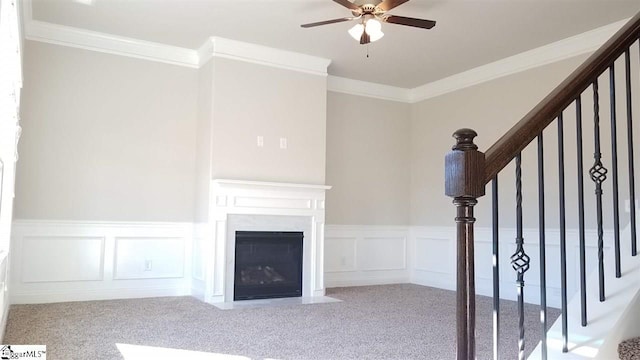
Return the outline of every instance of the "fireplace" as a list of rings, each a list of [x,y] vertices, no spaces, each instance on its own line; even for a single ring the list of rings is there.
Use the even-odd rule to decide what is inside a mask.
[[[303,232],[253,231],[236,231],[235,238],[234,297],[234,301],[243,300],[290,297],[302,297]]]
[[[272,297],[292,297],[292,300],[313,301],[325,296],[323,272],[325,193],[331,187],[322,185],[278,183],[237,180],[216,179],[211,182],[210,208],[207,222],[196,226],[194,237],[194,247],[192,288],[195,296],[212,304],[221,304],[220,308],[228,308],[225,304],[233,304],[238,298],[253,299]],[[302,234],[298,245],[276,245],[284,247],[284,253],[293,254],[295,249],[299,249],[301,256],[298,267],[297,277],[292,281],[298,284],[294,289],[290,288],[283,293],[279,290],[258,294],[247,294],[237,286],[236,265],[237,260],[244,261],[243,245],[239,246],[240,252],[236,253],[236,241],[242,242],[245,240],[236,238],[236,234],[244,232],[251,233],[262,232],[293,233]],[[264,250],[247,250],[250,255],[264,255]],[[275,279],[286,274],[279,273],[291,271],[286,269],[271,275]],[[262,271],[257,267],[265,265],[255,264],[249,271]],[[258,243],[248,247],[263,246],[262,242],[269,239],[262,238]],[[276,258],[271,262],[281,261]]]

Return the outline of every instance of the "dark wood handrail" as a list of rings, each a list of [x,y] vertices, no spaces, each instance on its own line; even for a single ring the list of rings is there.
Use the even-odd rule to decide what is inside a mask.
[[[640,12],[626,24],[608,41],[591,56],[564,81],[557,87],[492,146],[486,152],[484,181],[485,185],[493,179],[508,163],[534,139],[568,106],[589,86],[625,51],[638,39],[640,32]]]

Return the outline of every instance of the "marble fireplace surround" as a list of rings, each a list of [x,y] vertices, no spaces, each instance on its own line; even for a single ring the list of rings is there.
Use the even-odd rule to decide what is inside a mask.
[[[325,214],[325,191],[332,187],[323,185],[299,184],[220,179],[212,180],[210,207],[210,220],[213,254],[205,258],[207,272],[204,299],[208,304],[233,303],[235,252],[235,231],[302,231],[304,235],[303,244],[303,298],[323,297],[325,293],[324,280],[324,236]]]

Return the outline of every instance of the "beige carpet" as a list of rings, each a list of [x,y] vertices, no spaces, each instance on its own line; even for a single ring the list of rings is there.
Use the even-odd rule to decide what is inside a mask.
[[[640,360],[640,337],[634,338],[626,340],[620,343],[618,347],[618,352],[620,360]]]
[[[4,344],[47,344],[48,360],[66,359],[153,359],[162,354],[168,358],[192,359],[225,359],[214,354],[237,355],[237,359],[455,359],[455,294],[449,291],[408,284],[328,289],[328,295],[344,301],[336,303],[226,310],[221,310],[189,297],[174,297],[11,306]],[[517,339],[517,323],[515,302],[502,301],[502,359],[516,359]],[[491,359],[491,298],[478,297],[478,359]],[[527,304],[527,354],[539,341],[539,307]],[[548,316],[550,324],[557,318],[559,311],[552,308]],[[163,348],[188,350],[194,352],[174,352]],[[209,353],[210,357],[197,357],[203,355],[195,352]]]

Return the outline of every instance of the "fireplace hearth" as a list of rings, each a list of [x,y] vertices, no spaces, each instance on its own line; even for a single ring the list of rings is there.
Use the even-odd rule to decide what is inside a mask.
[[[245,300],[291,297],[302,297],[303,261],[303,232],[261,231],[236,231],[235,242],[234,295],[234,301]]]

